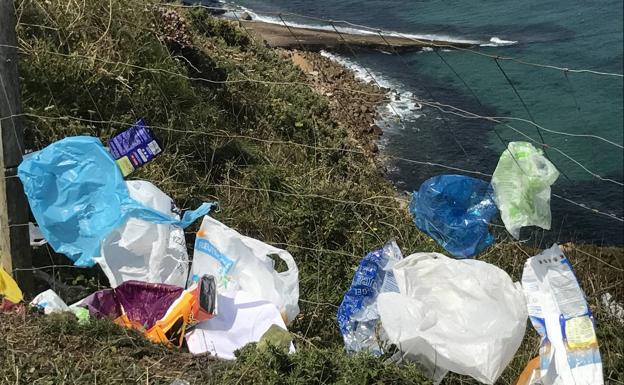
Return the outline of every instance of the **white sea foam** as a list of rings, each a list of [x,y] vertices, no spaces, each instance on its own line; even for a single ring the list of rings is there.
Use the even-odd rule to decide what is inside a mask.
[[[519,43],[516,41],[508,40],[504,40],[495,36],[491,38],[490,37],[490,41],[491,42],[487,43],[480,44],[480,46],[487,47],[493,47],[506,46],[513,45]]]
[[[389,123],[398,117],[400,121],[413,121],[423,116],[417,112],[423,107],[419,103],[415,102],[415,98],[412,92],[405,90],[402,85],[395,81],[391,80],[379,73],[369,70],[352,60],[333,53],[325,51],[320,51],[321,55],[347,68],[353,72],[355,77],[366,82],[378,85],[389,90],[388,95],[389,100],[381,114],[382,118]]]

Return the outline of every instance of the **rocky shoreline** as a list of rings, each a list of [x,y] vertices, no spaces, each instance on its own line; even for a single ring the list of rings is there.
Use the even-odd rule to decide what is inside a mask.
[[[379,107],[388,103],[388,90],[358,79],[351,70],[316,52],[283,49],[278,51],[282,57],[289,59],[303,71],[308,81],[318,93],[328,97],[331,117],[348,131],[351,140],[358,149],[362,150],[374,161],[379,164],[377,157],[378,151],[377,141],[383,133],[381,128],[375,123],[379,118]]]

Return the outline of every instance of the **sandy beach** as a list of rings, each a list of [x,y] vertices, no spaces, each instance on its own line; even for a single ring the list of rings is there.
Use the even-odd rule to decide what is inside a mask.
[[[264,40],[268,46],[274,47],[303,49],[309,51],[318,51],[322,49],[331,49],[335,50],[363,48],[390,51],[394,50],[398,51],[417,50],[426,47],[432,47],[441,46],[449,48],[456,47],[471,47],[470,43],[460,43],[437,40],[420,40],[404,37],[376,34],[367,35],[346,33],[320,29],[295,27],[257,21],[240,20],[240,24],[251,33]]]

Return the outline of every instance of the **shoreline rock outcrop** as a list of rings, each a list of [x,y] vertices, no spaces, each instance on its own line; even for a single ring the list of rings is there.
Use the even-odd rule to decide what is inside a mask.
[[[305,74],[312,87],[320,94],[327,96],[330,102],[330,113],[333,119],[348,130],[351,139],[357,147],[364,151],[377,165],[381,165],[376,155],[379,151],[377,142],[382,134],[382,130],[376,123],[379,116],[378,108],[388,102],[387,90],[356,78],[353,72],[347,68],[316,52],[293,50],[280,50],[283,56],[291,59]]]

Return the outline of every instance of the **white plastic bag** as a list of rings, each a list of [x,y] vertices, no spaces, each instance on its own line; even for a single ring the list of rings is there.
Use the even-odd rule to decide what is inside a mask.
[[[601,361],[593,316],[568,260],[557,244],[556,244],[540,254],[528,259],[525,263],[522,279],[523,288],[526,295],[529,315],[534,327],[542,337],[540,349],[540,369],[542,384],[547,385],[599,385],[604,384]]]
[[[205,274],[216,276],[218,289],[226,291],[241,289],[251,294],[269,301],[276,305],[280,311],[284,320],[289,325],[299,312],[298,300],[299,296],[299,286],[298,269],[294,260],[290,253],[249,237],[244,236],[214,219],[206,215],[196,237],[191,279],[193,281]],[[283,272],[277,272],[274,267],[274,261],[271,255],[277,256],[285,262],[288,269]]]
[[[31,302],[30,305],[38,308],[44,311],[44,314],[48,315],[53,313],[72,312],[78,319],[81,324],[85,324],[89,322],[89,314],[88,310],[79,306],[80,302],[69,306],[62,300],[54,290],[49,289],[37,295]]]
[[[66,303],[51,289],[49,289],[39,294],[32,300],[30,304],[43,310],[44,314],[48,315],[53,313],[64,312],[70,311],[70,310]]]
[[[405,359],[420,362],[438,383],[448,371],[471,376],[484,383],[493,384],[512,359],[522,340],[525,332],[527,315],[525,300],[521,289],[504,271],[493,265],[477,260],[456,260],[437,253],[416,253],[397,263],[393,269],[400,293],[380,293],[377,304],[383,329],[389,341],[400,349]]]
[[[108,235],[102,244],[100,257],[93,258],[101,267],[113,288],[128,280],[136,280],[153,283],[164,283],[184,287],[187,281],[189,260],[187,252],[183,229],[177,226],[168,224],[158,224],[131,217],[124,225],[116,229]],[[148,181],[135,180],[126,182],[130,197],[143,204],[173,217],[179,218],[172,199]]]

